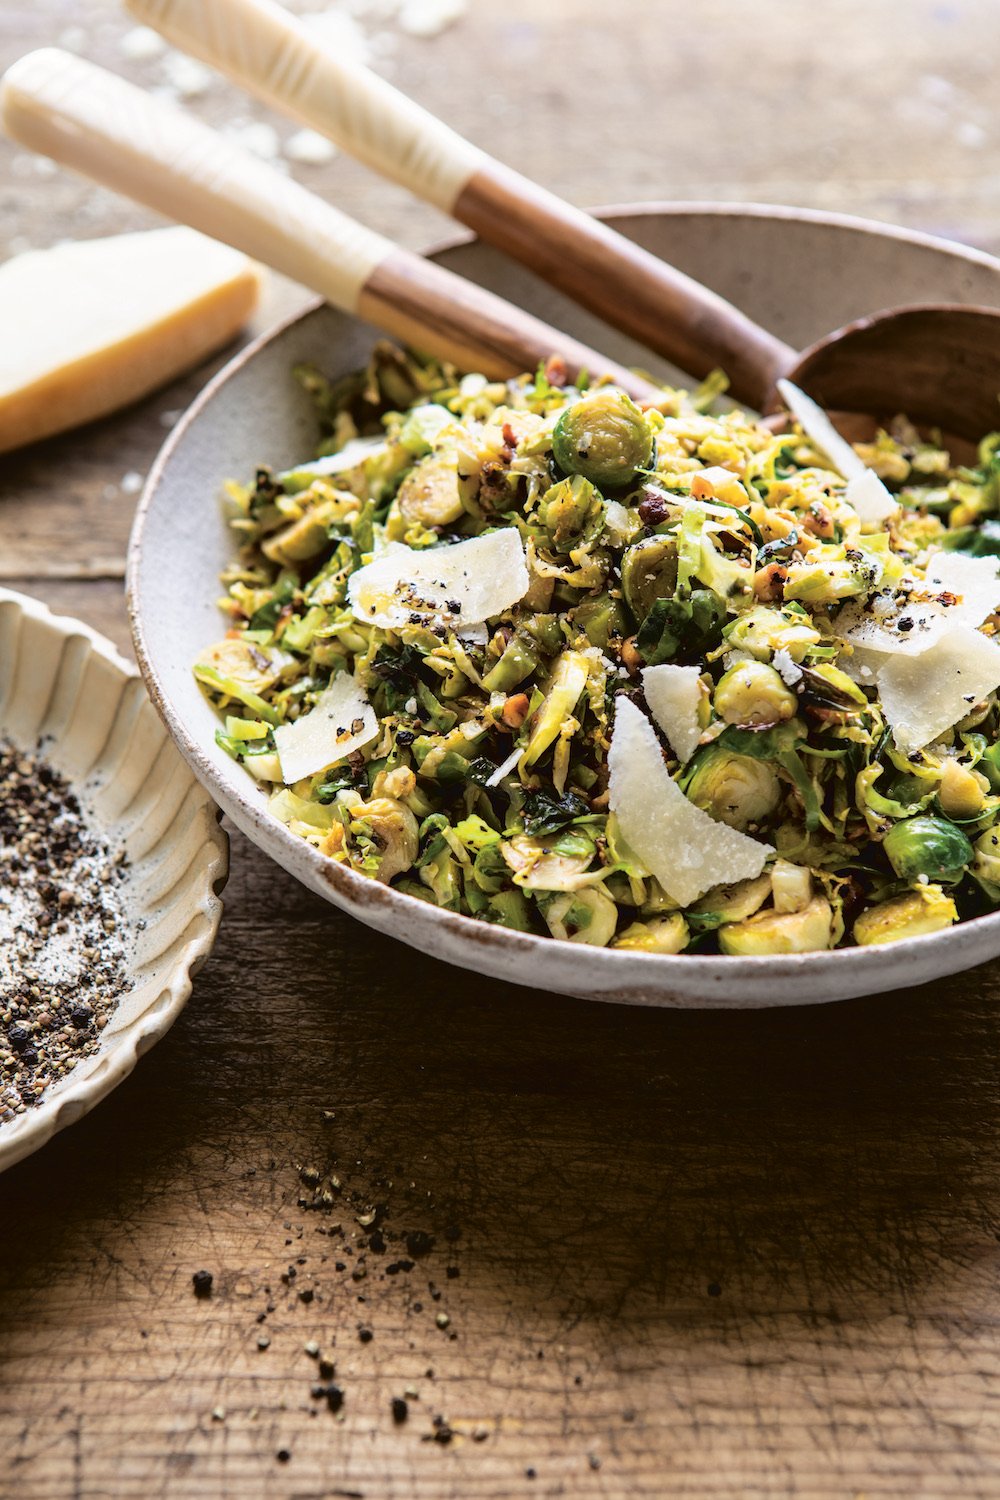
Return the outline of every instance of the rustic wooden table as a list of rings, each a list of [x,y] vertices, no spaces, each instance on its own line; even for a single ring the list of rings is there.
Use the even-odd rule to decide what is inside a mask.
[[[102,1107],[0,1183],[0,1494],[7,1498],[480,1500],[512,1496],[1000,1496],[1000,969],[994,966],[930,989],[822,1009],[744,1015],[645,1013],[577,1003],[469,977],[367,932],[308,894],[237,836],[221,939],[174,1031]],[[452,30],[415,41],[373,0],[344,35],[367,36],[381,67],[471,136],[579,202],[667,197],[764,199],[830,207],[916,224],[1000,250],[1000,134],[994,104],[1000,21],[996,0],[773,0],[768,7],[710,0],[475,0]],[[121,575],[136,482],[204,371],[116,419],[1,463],[0,580],[80,615],[127,646]],[[192,94],[190,106],[214,121],[265,122],[243,99],[144,51],[112,0],[7,0],[0,8],[0,61],[56,39],[151,85]],[[0,146],[0,237],[8,250],[147,223],[132,207]],[[436,217],[342,159],[295,171],[376,226],[416,246],[442,233]],[[337,1414],[310,1387],[333,1380],[344,1396]],[[195,1298],[191,1275],[204,1267],[215,1277],[211,1298]],[[276,287],[265,318],[301,294]],[[392,1398],[407,1399],[407,1421],[393,1421]],[[321,1376],[311,1341],[336,1368]]]

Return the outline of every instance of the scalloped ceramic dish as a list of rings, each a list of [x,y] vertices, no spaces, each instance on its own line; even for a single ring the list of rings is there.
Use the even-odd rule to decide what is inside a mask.
[[[43,1094],[39,1103],[0,1127],[0,1170],[16,1163],[87,1112],[132,1070],[139,1058],[168,1030],[190,995],[192,979],[212,947],[221,916],[220,892],[228,870],[228,840],[219,825],[218,812],[170,741],[135,672],[106,640],[76,620],[54,616],[40,603],[0,589],[0,736],[24,751],[36,751],[71,783],[92,822],[128,859],[121,891],[131,930],[128,965],[131,986],[117,1003],[96,1051]]]
[[[367,326],[318,305],[265,336],[231,362],[202,393],[164,447],[149,480],[133,535],[128,578],[137,657],[155,703],[193,770],[243,831],[304,884],[371,926],[449,962],[526,985],[593,999],[663,1006],[751,1007],[822,1002],[921,983],[1000,955],[1000,914],[985,916],[942,933],[881,947],[802,955],[749,958],[662,956],[598,949],[491,927],[405,896],[323,858],[269,815],[252,780],[214,743],[215,716],[196,686],[190,666],[201,648],[221,635],[218,576],[234,550],[216,498],[226,477],[245,477],[259,460],[282,468],[310,453],[315,440],[314,416],[289,374],[296,361],[311,360],[333,375],[363,364],[375,337]],[[727,296],[796,347],[804,347],[821,333],[885,306],[932,301],[1000,305],[1000,262],[956,244],[840,216],[755,206],[679,205],[624,208],[606,214],[617,228]],[[653,364],[648,356],[492,250],[475,241],[451,246],[437,255],[445,264],[627,363]]]

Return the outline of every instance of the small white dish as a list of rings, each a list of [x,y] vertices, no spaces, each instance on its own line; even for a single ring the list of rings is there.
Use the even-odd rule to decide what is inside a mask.
[[[34,600],[0,588],[0,739],[39,757],[68,780],[93,828],[126,857],[120,894],[129,924],[127,971],[129,986],[114,1007],[97,1049],[41,1095],[39,1102],[0,1126],[0,1170],[15,1164],[86,1113],[132,1070],[138,1060],[170,1027],[190,994],[192,978],[211,950],[221,917],[220,892],[228,871],[228,839],[219,825],[219,811],[199,785],[166,734],[135,671],[104,638],[76,620],[55,616]]]
[[[226,478],[246,478],[260,461],[281,469],[309,455],[316,441],[316,418],[290,373],[296,363],[312,361],[332,377],[364,365],[376,336],[368,326],[318,304],[244,349],[208,386],[174,430],[154,465],[138,514],[130,548],[129,596],[137,658],[154,701],[185,758],[239,828],[309,888],[378,930],[461,967],[524,985],[594,999],[655,1006],[746,1008],[817,1003],[916,985],[1000,956],[1000,912],[936,934],[877,947],[772,957],[663,956],[595,948],[499,928],[422,903],[325,858],[266,812],[259,788],[214,741],[217,717],[195,683],[191,666],[202,648],[222,635],[218,578],[236,550],[217,498]],[[1000,261],[957,244],[844,216],[752,205],[677,204],[626,207],[606,214],[616,228],[729,298],[794,347],[804,348],[826,331],[889,305],[926,302],[1000,305]],[[436,259],[621,361],[667,371],[666,367],[481,242],[469,241],[447,247]]]

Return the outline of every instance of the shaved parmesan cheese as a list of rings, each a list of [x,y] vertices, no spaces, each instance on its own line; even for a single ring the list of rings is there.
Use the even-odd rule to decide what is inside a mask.
[[[284,783],[291,784],[340,762],[375,739],[379,733],[379,723],[363,689],[351,675],[345,672],[334,677],[311,711],[292,722],[279,726],[273,734]]]
[[[515,768],[523,753],[523,747],[518,746],[511,753],[490,775],[485,784],[488,788],[498,786],[503,779],[507,775]]]
[[[520,532],[511,526],[454,544],[418,550],[399,545],[350,577],[347,596],[357,619],[392,630],[408,624],[442,623],[452,628],[477,624],[502,613],[522,598],[530,584]]]
[[[713,886],[758,877],[772,848],[716,821],[689,801],[669,774],[658,740],[648,720],[626,697],[617,698],[615,724],[608,759],[610,775],[610,807],[617,817],[623,838],[672,899],[685,907]]]
[[[282,472],[278,477],[288,487],[290,483],[297,488],[303,488],[315,478],[331,476],[358,468],[367,460],[388,452],[389,443],[384,437],[370,437],[350,440],[336,453],[322,457],[316,460],[297,465],[293,469]]]
[[[1000,607],[1000,576],[996,559],[941,552],[932,557],[927,568],[925,581],[914,585],[914,593],[930,596],[917,599],[892,614],[879,610],[877,620],[862,614],[853,605],[841,615],[838,628],[855,646],[865,652],[913,657],[923,655],[945,635],[954,624],[979,626]],[[945,602],[939,595],[953,596],[951,602]]]
[[[863,472],[850,478],[844,494],[844,499],[857,513],[863,525],[877,526],[900,510],[899,504],[876,473],[866,467]]]
[[[687,762],[697,747],[702,733],[698,710],[704,693],[699,670],[695,667],[664,664],[644,669],[642,673],[643,690],[652,715],[666,736],[673,752],[682,763]]]
[[[1000,575],[996,559],[991,557],[979,558],[959,553],[939,552],[932,557],[926,569],[926,592],[937,594],[944,592],[958,596],[957,604],[944,606],[948,620],[976,626],[980,625],[1000,607]]]
[[[989,638],[966,623],[951,626],[937,642],[918,656],[895,655],[885,660],[878,672],[877,684],[882,707],[899,749],[907,755],[926,746],[971,711],[973,705],[1000,685],[1000,648]]]
[[[787,407],[804,431],[831,461],[836,469],[847,479],[861,478],[868,471],[866,466],[848,442],[837,431],[826,412],[802,390],[788,380],[779,380],[775,386]]]

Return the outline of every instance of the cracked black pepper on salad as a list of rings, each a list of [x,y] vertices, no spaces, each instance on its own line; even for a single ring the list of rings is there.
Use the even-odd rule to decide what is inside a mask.
[[[1000,578],[1000,433],[988,434],[967,464],[899,418],[871,441],[850,446],[800,390],[784,385],[785,430],[738,409],[716,412],[721,376],[692,393],[665,388],[657,407],[641,410],[615,386],[569,386],[556,360],[533,376],[495,383],[379,345],[367,369],[333,384],[312,368],[298,372],[317,402],[324,436],[318,459],[228,489],[241,553],[224,577],[229,630],[195,665],[198,681],[224,719],[217,741],[259,783],[272,814],[326,857],[428,903],[487,922],[575,942],[649,953],[777,954],[881,943],[933,932],[1000,905]]]

